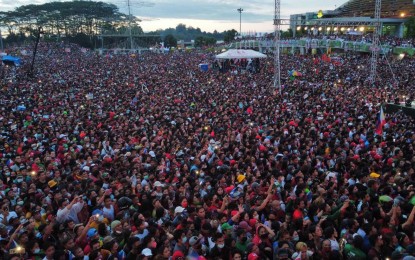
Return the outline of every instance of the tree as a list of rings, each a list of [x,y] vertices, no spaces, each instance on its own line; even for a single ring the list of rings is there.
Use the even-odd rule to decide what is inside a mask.
[[[216,44],[216,39],[212,37],[208,37],[200,36],[195,39],[195,47],[201,47],[210,46]]]
[[[8,30],[10,34],[17,34],[21,32],[32,35],[36,32],[38,27],[41,26],[46,38],[59,38],[62,36],[68,39],[82,39],[83,43],[85,38],[91,39],[104,31],[112,33],[117,32],[118,29],[126,26],[131,20],[134,27],[138,27],[139,20],[135,17],[130,17],[127,15],[120,13],[116,5],[102,2],[98,2],[79,0],[80,1],[57,2],[51,2],[40,5],[31,4],[18,7],[13,11],[4,12],[0,12],[0,26],[5,26]]]
[[[409,38],[414,38],[415,36],[415,17],[410,17],[405,23],[406,29],[407,29],[406,33],[406,37]]]
[[[237,34],[237,31],[235,29],[231,29],[233,30],[224,31],[224,42],[227,43],[228,43],[234,40]]]
[[[177,39],[171,34],[169,34],[165,36],[164,41],[164,46],[169,48],[170,47],[176,47],[177,45]]]
[[[288,31],[281,31],[281,38],[285,39],[287,38],[291,38],[293,34],[293,33],[291,29],[286,30]]]

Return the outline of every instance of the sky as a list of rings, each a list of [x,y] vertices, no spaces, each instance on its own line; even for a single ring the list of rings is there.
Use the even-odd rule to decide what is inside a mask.
[[[130,5],[131,13],[142,20],[141,26],[145,32],[152,31],[159,29],[174,28],[180,23],[209,32],[216,30],[219,32],[232,29],[239,31],[240,23],[240,15],[237,9],[242,7],[241,22],[241,29],[243,34],[249,32],[271,32],[275,29],[273,28],[274,8],[274,0],[185,0],[130,0]],[[281,17],[288,18],[290,14],[294,14],[322,10],[332,10],[348,1],[346,0],[281,0]],[[12,10],[16,7],[29,4],[40,4],[52,1],[50,0],[0,0],[0,10],[5,11]],[[121,12],[128,13],[127,0],[102,0],[100,1],[116,4],[119,8]]]

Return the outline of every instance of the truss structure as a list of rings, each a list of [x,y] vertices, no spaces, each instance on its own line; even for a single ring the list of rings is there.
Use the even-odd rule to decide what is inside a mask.
[[[280,35],[281,27],[280,6],[280,0],[275,0],[275,9],[274,24],[275,30],[274,43],[275,47],[274,66],[274,88],[278,88],[281,95],[281,82],[280,75],[281,77],[280,56]]]
[[[375,11],[374,19],[376,20],[375,24],[374,25],[374,31],[372,41],[372,45],[371,50],[372,54],[371,58],[370,75],[370,81],[373,85],[376,79],[377,69],[377,63],[379,54],[380,46],[379,39],[381,32],[382,27],[380,22],[381,4],[381,0],[376,0]]]

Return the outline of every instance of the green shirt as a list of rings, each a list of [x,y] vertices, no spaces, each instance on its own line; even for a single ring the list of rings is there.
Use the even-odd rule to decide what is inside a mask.
[[[344,249],[345,255],[346,256],[348,260],[364,260],[366,259],[366,255],[363,251],[359,249],[354,247],[354,246],[350,244],[346,244]]]

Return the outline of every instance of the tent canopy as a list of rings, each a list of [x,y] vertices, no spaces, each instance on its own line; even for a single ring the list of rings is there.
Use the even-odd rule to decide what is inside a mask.
[[[229,50],[216,56],[217,59],[247,59],[260,58],[264,58],[268,57],[266,55],[256,51],[247,49],[229,49]]]
[[[12,63],[16,66],[19,66],[21,62],[20,58],[15,57],[7,55],[3,56],[2,57],[2,61],[5,63]]]

